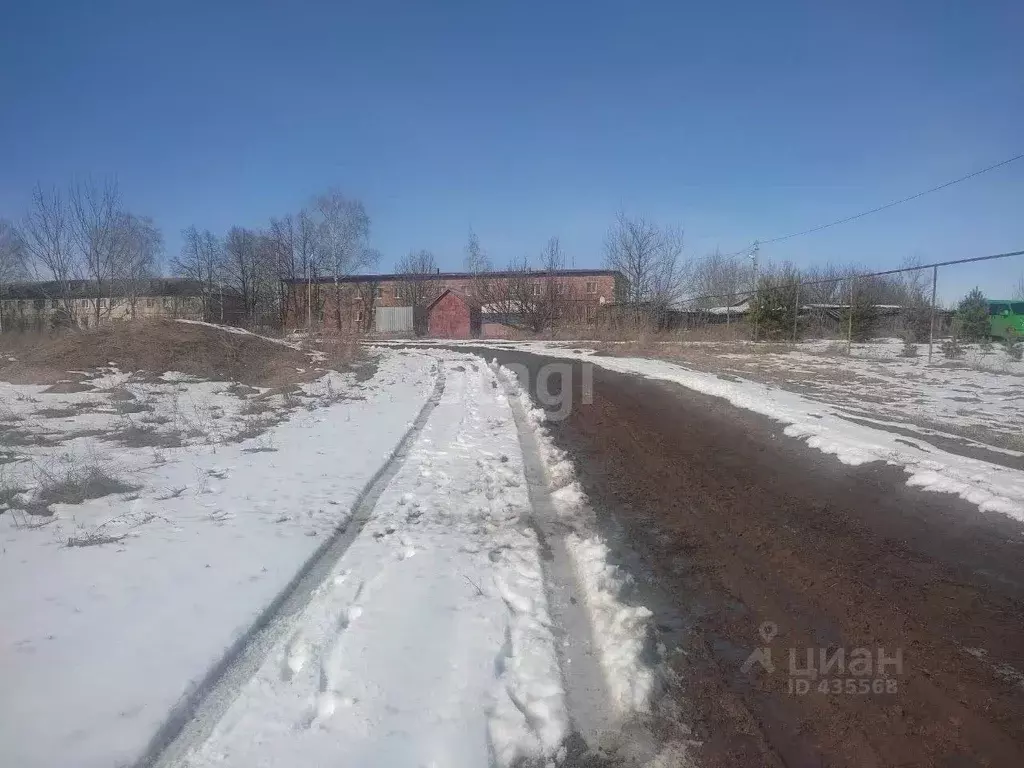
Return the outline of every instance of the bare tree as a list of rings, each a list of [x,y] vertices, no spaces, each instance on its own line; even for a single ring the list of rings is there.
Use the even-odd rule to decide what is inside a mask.
[[[361,201],[347,198],[337,190],[332,190],[317,197],[314,202],[314,209],[318,218],[319,253],[322,264],[333,272],[335,287],[335,306],[337,326],[342,328],[340,278],[347,276],[374,265],[380,254],[368,246],[370,220]]]
[[[666,310],[677,305],[683,296],[686,283],[691,271],[691,265],[684,261],[684,234],[681,229],[665,228],[659,231],[660,242],[658,259],[652,276],[650,301],[657,310]]]
[[[225,238],[221,270],[228,285],[241,296],[247,322],[251,324],[256,320],[260,294],[259,282],[261,269],[258,263],[261,255],[258,245],[258,233],[242,227],[232,227]]]
[[[750,272],[746,259],[727,258],[717,249],[711,253],[695,262],[692,269],[690,294],[698,297],[692,304],[694,309],[702,309],[735,303],[739,294],[746,292],[750,284]]]
[[[24,245],[18,232],[10,221],[0,218],[0,298],[2,298],[4,285],[27,279],[28,275],[28,267]],[[2,305],[0,305],[0,332],[3,332]]]
[[[680,297],[685,270],[682,261],[683,247],[682,231],[662,228],[642,218],[631,218],[621,211],[607,234],[605,245],[605,261],[607,266],[622,273],[628,282],[626,293],[627,301],[634,304],[650,303],[655,306],[666,306]]]
[[[208,230],[199,231],[194,225],[182,231],[183,244],[180,254],[170,262],[173,273],[180,277],[196,281],[201,287],[204,319],[211,320],[212,297],[220,278],[220,271],[223,260],[223,246],[219,238]]]
[[[4,284],[27,279],[29,274],[26,250],[20,234],[9,220],[0,218],[0,287]]]
[[[133,214],[123,214],[119,227],[119,237],[123,238],[123,252],[117,277],[123,284],[125,297],[132,318],[136,317],[137,302],[141,293],[147,286],[152,277],[160,272],[160,262],[163,252],[163,235],[151,218],[137,216]]]
[[[465,250],[465,265],[466,271],[474,275],[485,273],[492,271],[492,266],[488,254],[484,251],[474,230],[470,228],[467,243]]]
[[[412,251],[400,260],[397,266],[397,272],[403,276],[397,287],[402,301],[413,307],[413,314],[416,334],[421,335],[426,330],[422,325],[425,319],[422,311],[439,295],[440,289],[436,281],[429,278],[437,272],[436,260],[432,252],[423,249],[416,251]]]
[[[493,294],[498,287],[492,276],[493,267],[489,256],[481,245],[479,239],[474,230],[470,227],[465,253],[465,267],[471,278],[469,290],[475,300],[485,305],[495,299]]]
[[[362,332],[370,332],[374,326],[374,316],[378,300],[381,296],[382,286],[380,280],[366,280],[355,283],[356,298],[362,311],[362,318],[358,329]]]
[[[314,284],[322,270],[322,258],[318,225],[307,209],[301,209],[296,217],[295,228],[295,246],[301,271],[306,281],[306,326],[311,329],[314,315],[319,318],[323,303],[318,282],[314,291]]]
[[[100,188],[90,181],[73,186],[70,193],[70,217],[72,238],[79,252],[85,276],[93,285],[95,295],[90,298],[93,314],[98,325],[102,314],[109,313],[114,302],[114,282],[124,270],[127,240],[122,231],[124,219],[119,190],[116,181],[107,180]]]
[[[544,273],[541,292],[535,307],[536,318],[544,327],[553,329],[557,321],[569,319],[571,297],[568,283],[564,275],[566,259],[557,236],[552,236],[548,241],[540,257],[541,268]],[[530,289],[535,293],[537,289]]]
[[[56,297],[61,301],[66,320],[70,319],[72,312],[72,284],[81,272],[78,255],[73,245],[69,209],[66,201],[56,187],[46,192],[38,184],[33,191],[32,204],[22,223],[19,234],[27,255],[37,265],[57,284]]]

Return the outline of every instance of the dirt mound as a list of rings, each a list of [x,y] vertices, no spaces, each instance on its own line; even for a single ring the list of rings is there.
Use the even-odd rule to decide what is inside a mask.
[[[164,320],[151,320],[111,325],[92,330],[69,330],[58,334],[38,335],[29,346],[22,340],[17,347],[0,356],[0,380],[26,384],[55,384],[77,378],[69,373],[113,365],[124,371],[144,371],[156,374],[175,371],[212,380],[238,381],[251,386],[280,386],[300,380],[303,376],[296,369],[301,368],[311,373],[312,364],[308,356],[302,352],[252,335],[232,333],[211,327]]]

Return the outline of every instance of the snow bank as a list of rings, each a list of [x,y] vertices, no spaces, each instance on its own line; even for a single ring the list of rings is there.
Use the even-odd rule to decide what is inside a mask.
[[[593,531],[592,511],[585,493],[575,478],[573,466],[564,451],[555,446],[546,427],[544,409],[536,408],[514,373],[492,361],[490,366],[502,377],[511,396],[518,398],[530,421],[548,477],[552,500],[562,519],[572,530],[566,538],[566,545],[586,603],[595,641],[599,649],[601,666],[613,703],[621,715],[647,711],[654,682],[653,671],[641,660],[652,614],[646,607],[623,604],[618,598],[626,584],[627,576],[617,567],[608,563],[609,551],[602,538]]]

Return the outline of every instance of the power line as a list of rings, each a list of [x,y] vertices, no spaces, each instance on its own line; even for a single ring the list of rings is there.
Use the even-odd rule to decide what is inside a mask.
[[[903,198],[895,200],[851,216],[796,232],[755,242],[762,245],[776,243],[797,237],[813,233],[856,220],[861,218],[925,196],[978,176],[1024,158],[1024,152],[1007,159],[931,188]],[[754,244],[725,256],[729,258],[748,253]]]
[[[845,275],[806,281],[800,281],[796,284],[800,287],[842,282],[909,272],[914,272],[946,266],[995,260],[1024,256],[1024,249],[1016,251],[916,265],[880,271],[863,273],[853,272]],[[756,291],[752,288],[725,293],[694,295],[681,297],[676,300],[676,304],[712,299],[751,297]]]

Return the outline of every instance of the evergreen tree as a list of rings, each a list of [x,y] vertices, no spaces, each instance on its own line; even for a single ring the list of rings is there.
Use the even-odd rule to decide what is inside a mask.
[[[975,287],[959,302],[955,317],[960,339],[969,342],[975,342],[987,339],[990,334],[990,328],[988,303],[979,288]]]

